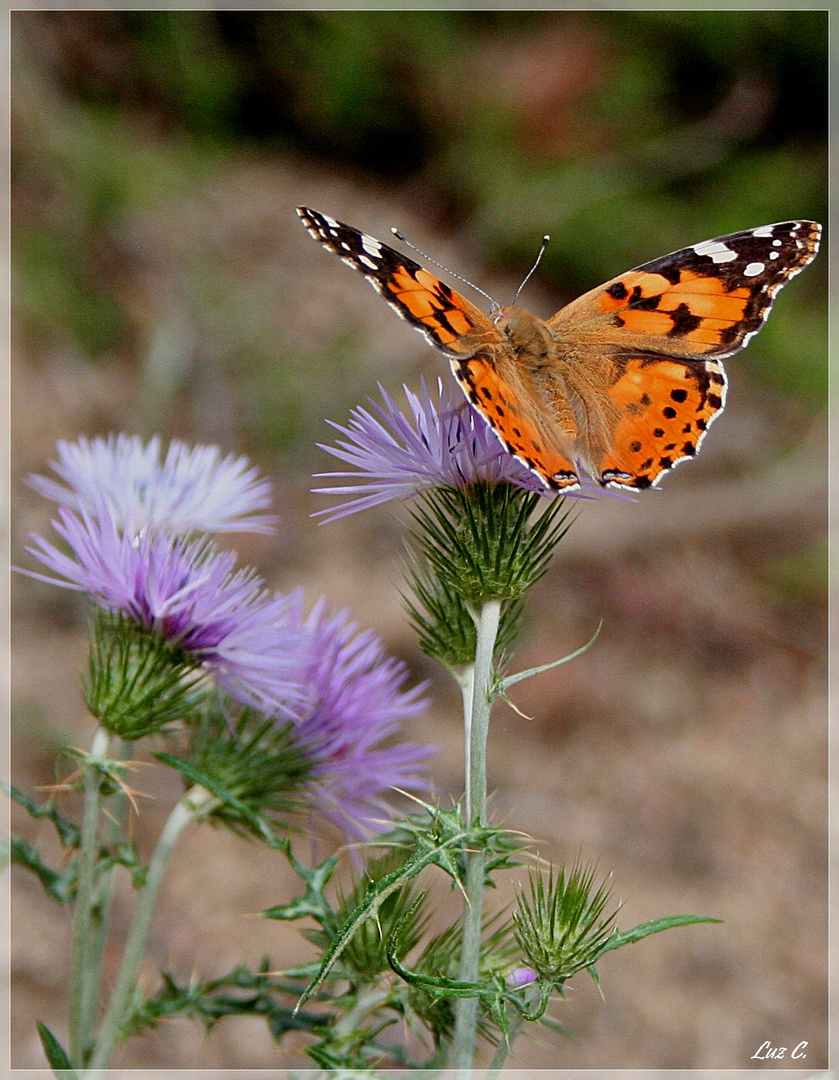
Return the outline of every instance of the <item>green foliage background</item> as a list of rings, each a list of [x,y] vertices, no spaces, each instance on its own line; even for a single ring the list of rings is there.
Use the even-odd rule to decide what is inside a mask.
[[[521,273],[544,231],[554,239],[539,273],[565,299],[641,261],[713,235],[794,216],[825,218],[826,208],[827,11],[739,11],[491,12],[487,11],[289,12],[13,12],[14,239],[16,330],[25,340],[50,347],[70,342],[86,359],[140,347],[119,290],[124,252],[119,227],[136,212],[153,213],[162,201],[205,186],[238,159],[291,158],[391,189],[438,228],[460,235],[488,268]],[[826,386],[823,327],[825,278],[822,259],[799,292],[795,325],[770,323],[755,364],[779,390],[822,400]]]

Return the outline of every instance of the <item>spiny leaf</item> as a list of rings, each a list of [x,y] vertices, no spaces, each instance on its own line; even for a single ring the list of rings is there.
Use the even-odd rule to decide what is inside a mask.
[[[589,641],[571,653],[554,661],[528,669],[500,679],[498,685],[497,694],[502,697],[509,687],[526,678],[546,672],[570,661],[583,654],[591,648],[597,639],[602,627],[602,620]]]
[[[648,936],[673,927],[703,923],[722,923],[723,919],[697,915],[676,915],[653,920],[638,925],[630,930],[622,932],[615,928],[611,936],[601,949],[599,955],[633,942],[639,941]]]
[[[77,1075],[67,1054],[59,1042],[47,1027],[39,1021],[37,1027],[46,1058],[55,1073],[60,1074],[60,1080],[78,1080]]]
[[[286,838],[280,845],[293,869],[306,885],[306,890],[303,896],[297,897],[287,903],[274,906],[259,913],[262,917],[281,920],[294,920],[305,917],[313,917],[332,936],[337,930],[340,921],[324,894],[324,889],[332,877],[338,863],[338,856],[331,856],[313,868],[308,868],[295,857],[292,851],[290,843]]]
[[[8,784],[4,781],[0,781],[0,788],[14,801],[25,808],[32,817],[37,819],[46,817],[55,826],[63,847],[78,847],[80,840],[80,829],[76,823],[58,813],[52,800],[47,800],[41,803],[36,803],[14,786]]]
[[[56,872],[42,861],[39,849],[20,838],[14,837],[11,842],[10,853],[12,862],[25,867],[35,873],[49,896],[64,904],[71,902],[75,898],[76,876],[73,864],[62,873]]]
[[[459,851],[472,839],[469,832],[462,830],[448,836],[440,843],[417,843],[417,850],[398,868],[378,881],[369,883],[364,896],[357,906],[337,932],[329,949],[324,957],[317,975],[303,993],[298,1003],[298,1009],[316,992],[345,949],[360,925],[367,919],[375,916],[381,906],[390,894],[404,885],[428,865],[436,864],[449,871],[449,858],[452,849]]]

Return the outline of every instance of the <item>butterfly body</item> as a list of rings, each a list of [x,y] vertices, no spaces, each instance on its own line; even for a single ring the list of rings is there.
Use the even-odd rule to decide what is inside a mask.
[[[741,350],[764,323],[777,291],[816,256],[821,228],[815,222],[797,221],[764,226],[698,244],[640,266],[580,296],[546,321],[518,306],[498,307],[489,316],[418,263],[376,239],[318,212],[302,207],[297,210],[312,236],[363,274],[390,305],[447,356],[465,394],[509,450],[550,487],[564,492],[579,489],[581,468],[603,486],[639,491],[655,485],[675,465],[696,455],[708,428],[725,405],[726,379],[720,359]]]

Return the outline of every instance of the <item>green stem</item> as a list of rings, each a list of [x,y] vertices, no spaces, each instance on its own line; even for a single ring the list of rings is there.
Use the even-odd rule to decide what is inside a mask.
[[[144,957],[147,938],[163,878],[171,853],[185,826],[207,810],[208,803],[217,801],[210,793],[197,786],[188,791],[173,809],[161,834],[149,864],[145,883],[138,895],[137,903],[117,978],[100,1034],[91,1057],[90,1068],[92,1073],[105,1069],[120,1038],[132,1004],[139,974]]]
[[[461,691],[464,722],[464,773],[466,780],[465,812],[464,817],[467,827],[471,819],[471,801],[470,788],[468,779],[472,773],[471,765],[472,749],[471,743],[472,733],[472,701],[474,696],[475,676],[475,665],[473,664],[463,670],[458,682]]]
[[[374,987],[361,988],[354,1005],[341,1017],[334,1024],[332,1031],[336,1041],[349,1037],[356,1033],[362,1025],[366,1015],[371,1012],[388,999],[389,991]]]
[[[104,957],[114,893],[115,866],[113,864],[98,874],[93,895],[87,952],[86,975],[93,992],[88,994],[81,1020],[81,1030],[87,1033],[87,1039],[91,1041],[101,994]],[[103,841],[107,849],[114,850],[122,838],[122,828],[127,800],[125,791],[119,787],[111,797],[105,813]],[[119,761],[127,760],[131,751],[131,743],[119,740],[114,752]]]
[[[484,602],[476,618],[477,639],[471,700],[465,718],[468,740],[465,812],[467,828],[486,824],[486,751],[492,698],[494,649],[498,631],[501,607],[501,600],[489,600]],[[485,856],[483,850],[466,850],[466,895],[459,975],[461,981],[478,983],[481,938]],[[455,1007],[455,1029],[453,1045],[454,1066],[464,1078],[471,1075],[478,1019],[478,998],[459,998]]]
[[[93,923],[97,886],[97,865],[99,854],[99,820],[102,777],[99,764],[107,758],[111,737],[105,729],[98,728],[93,739],[89,756],[83,768],[83,813],[78,860],[76,901],[73,931],[68,1016],[70,1060],[77,1066],[82,1066],[90,1048],[92,1028],[99,992],[97,965],[90,965],[91,952],[96,935]]]

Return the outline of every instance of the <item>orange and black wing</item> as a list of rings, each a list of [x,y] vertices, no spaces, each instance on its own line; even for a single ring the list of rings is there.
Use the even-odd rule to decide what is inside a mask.
[[[817,255],[821,226],[812,221],[791,221],[751,229],[696,244],[638,267],[589,292],[564,307],[547,323],[559,341],[568,336],[581,345],[593,341],[626,351],[692,358],[728,356],[744,347],[765,322],[778,291]]]
[[[394,310],[425,336],[429,343],[453,357],[471,356],[485,345],[497,345],[501,339],[488,317],[476,307],[429,271],[408,257],[371,236],[326,215],[305,207],[298,207],[297,211],[304,225],[315,239],[361,273]]]

